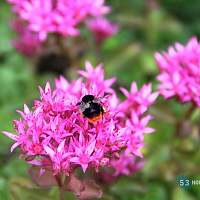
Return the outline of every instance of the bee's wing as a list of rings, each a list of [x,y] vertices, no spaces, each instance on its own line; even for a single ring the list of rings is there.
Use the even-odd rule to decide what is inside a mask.
[[[105,92],[103,97],[99,97],[94,99],[93,102],[95,103],[99,103],[100,104],[102,100],[102,99],[110,97],[112,94],[113,93],[107,93]]]
[[[100,104],[102,99],[104,98],[102,97],[98,97],[100,98],[95,98],[93,101],[93,103],[99,103]]]

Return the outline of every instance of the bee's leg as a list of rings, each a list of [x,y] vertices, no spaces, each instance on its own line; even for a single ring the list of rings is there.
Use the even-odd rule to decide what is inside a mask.
[[[101,117],[103,121],[103,116],[106,111],[102,106],[101,109]]]

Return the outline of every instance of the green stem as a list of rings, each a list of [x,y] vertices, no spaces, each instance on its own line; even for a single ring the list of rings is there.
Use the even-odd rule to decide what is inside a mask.
[[[185,131],[185,128],[187,132],[187,128],[190,127],[190,123],[189,120],[191,117],[196,108],[196,105],[194,104],[192,104],[182,117],[177,121],[176,126],[176,130],[175,128],[176,132],[175,135],[179,137],[182,136],[186,135],[184,134],[181,133]]]
[[[60,200],[64,200],[64,193],[63,188],[59,188]]]
[[[192,115],[196,108],[196,105],[193,103],[183,117],[183,119],[190,119]]]
[[[62,176],[60,175],[56,175],[55,178],[56,179],[59,190],[59,198],[60,200],[64,200],[64,193],[62,180]]]

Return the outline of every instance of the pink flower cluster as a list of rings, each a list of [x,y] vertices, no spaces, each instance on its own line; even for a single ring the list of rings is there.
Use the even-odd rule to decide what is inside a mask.
[[[108,12],[109,8],[104,5],[104,0],[36,0],[38,1],[32,0],[8,0],[8,2],[12,4],[14,12],[18,15],[21,19],[26,21],[30,30],[38,33],[41,40],[45,40],[49,32],[50,33],[56,33],[60,34],[64,36],[73,36],[78,35],[79,31],[76,26],[83,21],[89,16],[97,17],[102,15]]]
[[[136,160],[136,156],[126,152],[122,152],[124,153],[121,153],[119,159],[115,159],[111,160],[111,166],[114,170],[113,176],[117,176],[124,175],[128,176],[136,172],[142,168],[143,168],[144,164],[144,161],[142,160]]]
[[[90,29],[93,34],[97,44],[101,44],[104,40],[112,36],[118,32],[118,26],[116,24],[112,23],[105,18],[101,18],[103,17],[99,18],[95,18],[88,21],[87,25],[89,29]]]
[[[39,39],[38,35],[32,32],[24,26],[24,24],[21,20],[17,19],[13,21],[11,25],[13,29],[17,34],[17,38],[14,40],[12,42],[13,45],[18,51],[26,56],[31,56],[37,53],[41,48],[41,42]]]
[[[86,63],[86,71],[79,71],[82,77],[71,82],[62,77],[55,81],[55,89],[51,89],[50,84],[47,83],[45,89],[40,88],[41,100],[36,100],[32,109],[30,109],[24,104],[24,111],[18,111],[22,118],[14,121],[15,128],[17,135],[5,131],[4,134],[16,141],[10,150],[20,147],[23,156],[25,157],[26,161],[33,165],[41,166],[41,169],[50,168],[55,175],[62,172],[68,175],[77,167],[81,167],[84,172],[89,168],[93,168],[97,170],[101,167],[108,167],[112,166],[116,169],[116,173],[123,173],[128,174],[131,170],[130,165],[131,158],[134,164],[134,157],[143,157],[140,151],[144,144],[144,134],[153,132],[152,128],[147,127],[148,123],[152,117],[145,113],[154,102],[157,97],[158,93],[152,93],[150,84],[144,86],[138,91],[136,84],[132,83],[130,92],[123,88],[120,89],[126,98],[122,101],[119,100],[115,92],[111,87],[115,80],[115,78],[104,80],[104,70],[100,65],[95,68],[92,67],[90,63]],[[101,100],[100,104],[105,110],[100,120],[92,123],[83,115],[78,104],[84,96],[90,94]],[[126,157],[129,159],[124,162],[119,162]],[[129,167],[129,171],[123,168]]]
[[[163,52],[162,54],[158,53],[155,54],[156,61],[158,66],[160,70],[160,73],[157,78],[160,82],[159,87],[160,93],[166,98],[176,97],[182,102],[191,102],[195,103],[200,108],[200,45],[196,37],[192,37],[189,41],[185,46],[179,43],[175,43],[174,47],[170,47],[167,52]]]

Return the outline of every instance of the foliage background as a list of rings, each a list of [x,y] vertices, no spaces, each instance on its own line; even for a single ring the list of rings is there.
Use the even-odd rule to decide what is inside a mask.
[[[84,66],[84,60],[90,60],[94,65],[100,62],[104,63],[107,76],[117,76],[120,84],[128,88],[133,79],[141,86],[145,82],[153,82],[155,89],[156,85],[155,77],[158,71],[154,62],[153,56],[156,51],[165,50],[170,45],[177,41],[184,43],[193,35],[200,36],[200,1],[196,0],[191,1],[185,0],[127,0],[123,1],[119,0],[108,0],[107,3],[112,6],[112,12],[109,17],[120,25],[120,30],[118,34],[105,42],[103,46],[97,54],[93,51],[88,51],[83,58],[79,62],[80,66]],[[114,184],[103,198],[109,200],[163,200],[167,199],[178,200],[191,200],[200,199],[200,186],[194,186],[190,188],[181,188],[177,183],[178,176],[187,176],[191,178],[200,179],[199,126],[198,128],[199,110],[196,111],[191,120],[193,126],[188,128],[183,128],[187,137],[177,137],[174,133],[174,121],[186,111],[188,105],[180,105],[174,100],[166,102],[160,97],[157,105],[150,111],[155,115],[155,119],[152,123],[152,127],[156,128],[156,132],[146,137],[146,145],[143,150],[146,160],[145,168],[131,177],[124,177]],[[13,48],[10,42],[16,36],[9,27],[10,19],[14,16],[11,12],[9,5],[3,0],[0,3],[0,119],[0,130],[8,130],[12,131],[12,120],[17,117],[16,108],[21,108],[24,103],[31,105],[33,99],[38,97],[37,84],[44,85],[47,79],[53,80],[53,75],[46,75],[40,76],[33,73],[33,63],[22,56]],[[56,188],[49,190],[39,189],[31,182],[26,172],[28,167],[23,160],[18,159],[17,152],[11,155],[9,149],[12,141],[0,134],[1,145],[0,146],[0,200],[39,200],[56,199],[58,192]],[[69,193],[65,199],[75,199]],[[86,37],[89,43],[91,42],[86,32]]]

